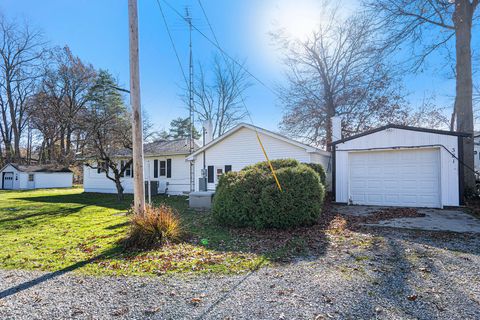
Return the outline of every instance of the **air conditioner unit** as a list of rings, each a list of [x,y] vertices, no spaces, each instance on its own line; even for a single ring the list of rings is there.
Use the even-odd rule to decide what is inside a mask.
[[[158,187],[158,191],[159,193],[163,193],[163,194],[167,192],[168,186],[168,182],[164,181],[159,181]]]

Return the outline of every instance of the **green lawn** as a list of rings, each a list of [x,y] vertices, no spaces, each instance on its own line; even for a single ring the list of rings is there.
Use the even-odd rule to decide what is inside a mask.
[[[231,273],[247,271],[268,263],[288,251],[291,245],[287,242],[280,246],[270,241],[266,241],[267,246],[257,247],[256,238],[237,231],[216,226],[212,221],[209,213],[201,213],[189,210],[186,197],[170,197],[160,196],[153,198],[156,203],[164,202],[176,208],[180,214],[189,236],[183,243],[167,245],[161,249],[136,253],[126,253],[118,243],[125,236],[128,229],[128,218],[125,213],[132,200],[128,195],[122,203],[117,202],[115,195],[85,193],[79,188],[28,191],[0,191],[0,268],[11,269],[46,270],[50,271],[65,270],[98,275],[124,274],[133,275],[150,275],[168,272],[210,272]]]

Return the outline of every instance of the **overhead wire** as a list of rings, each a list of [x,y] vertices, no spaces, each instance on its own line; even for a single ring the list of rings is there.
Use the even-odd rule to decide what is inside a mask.
[[[249,111],[246,105],[242,92],[239,89],[239,95],[247,115],[254,128],[257,139],[271,171],[277,185],[277,186],[281,193],[283,190],[275,171],[275,170],[269,158],[256,127]],[[266,86],[265,84],[250,73],[243,65],[239,63],[234,59],[229,56],[221,47],[219,43],[218,39],[214,30],[207,15],[201,0],[197,0],[200,7],[214,39],[214,45],[219,49],[223,56],[226,62],[228,57],[229,58],[242,68],[247,73],[262,84],[262,85]]]
[[[277,96],[276,92],[264,82],[252,73],[243,65],[234,58],[227,53],[218,43],[211,39],[194,24],[192,22],[192,28],[196,31],[203,37],[226,57],[242,69],[255,80],[260,84]],[[174,7],[166,0],[161,0],[176,14],[182,19],[189,23],[184,16]]]
[[[188,87],[188,81],[182,64],[172,36],[163,10],[159,0],[156,0],[157,4],[163,20],[170,42],[173,49],[183,77],[186,84]]]

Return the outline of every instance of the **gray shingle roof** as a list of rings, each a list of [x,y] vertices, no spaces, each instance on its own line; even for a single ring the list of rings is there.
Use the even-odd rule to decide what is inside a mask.
[[[71,170],[66,167],[59,166],[55,165],[20,165],[12,163],[9,164],[11,165],[19,171],[29,173],[39,172],[54,173],[68,173],[72,172]]]
[[[190,154],[189,144],[188,139],[177,139],[173,140],[158,140],[150,143],[144,144],[144,156],[155,156],[168,155],[183,154],[187,155]],[[131,156],[132,151],[128,149],[117,152],[117,156]],[[194,151],[200,147],[195,143],[194,147]]]

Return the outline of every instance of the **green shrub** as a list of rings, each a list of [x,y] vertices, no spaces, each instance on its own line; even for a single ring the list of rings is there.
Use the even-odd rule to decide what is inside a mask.
[[[310,225],[314,224],[320,215],[324,197],[324,188],[317,174],[311,169],[303,165],[299,165],[299,167],[278,169],[277,176],[283,189],[282,193],[278,188],[272,176],[269,180],[269,185],[263,188],[260,199],[261,210],[254,218],[256,228],[275,228],[284,229],[292,227]]]
[[[296,167],[300,164],[297,160],[293,159],[278,159],[274,160],[271,160],[271,163],[275,171],[284,168],[292,167]],[[263,161],[246,167],[242,169],[242,171],[246,171],[252,169],[257,169],[267,173],[271,173],[271,170],[269,165],[267,161]]]
[[[306,163],[304,164],[311,168],[320,176],[321,182],[324,185],[322,186],[326,186],[326,174],[324,169],[322,165],[321,164],[313,163]]]
[[[217,186],[212,209],[213,216],[220,224],[237,227],[242,227],[253,226],[253,217],[258,211],[258,204],[262,188],[266,183],[268,176],[258,169],[251,169],[245,171],[233,172],[222,175]]]
[[[245,168],[239,172],[230,172],[222,176],[217,187],[212,209],[213,216],[220,224],[237,227],[274,228],[287,228],[305,225],[313,224],[320,215],[324,194],[324,189],[319,176],[314,170],[302,164],[295,160],[287,159],[271,161],[283,190],[280,193],[267,162],[261,162]]]

